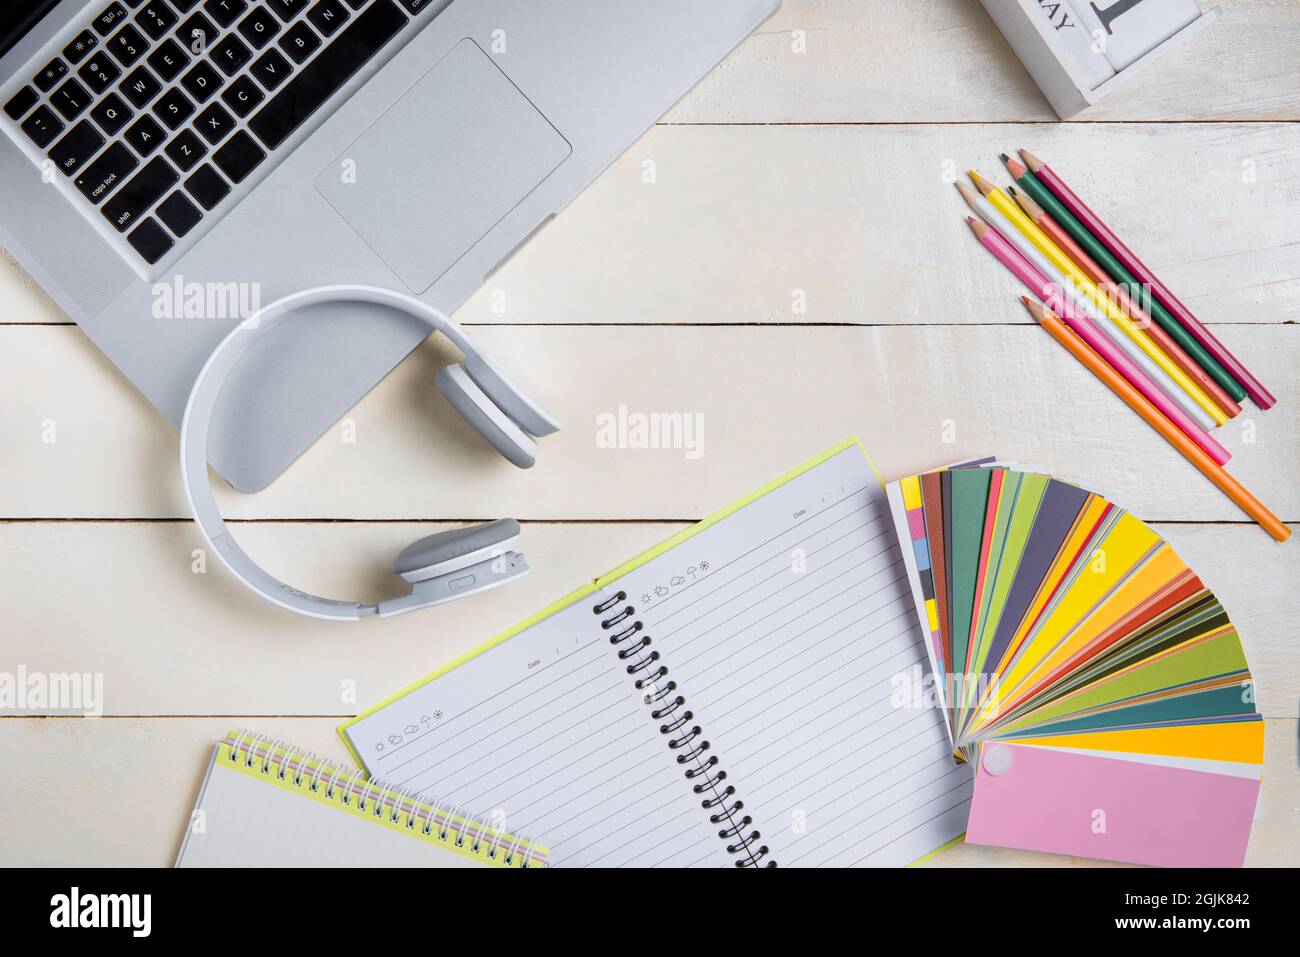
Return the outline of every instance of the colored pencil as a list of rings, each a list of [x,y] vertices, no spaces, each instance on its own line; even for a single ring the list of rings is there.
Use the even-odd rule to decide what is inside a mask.
[[[1246,391],[1157,300],[1144,295],[1139,281],[1037,178],[1028,168],[1002,153],[1005,164],[1013,178],[1083,246],[1117,284],[1127,285],[1132,296],[1141,297],[1146,311],[1213,378],[1237,401],[1246,397]]]
[[[1205,431],[1213,429],[1217,422],[1202,408],[1140,346],[1137,341],[1126,333],[1067,277],[1001,212],[973,188],[959,182],[956,187],[970,207],[987,222],[999,225],[1005,238],[1013,244],[1022,255],[1059,288],[1076,308],[1090,319],[1137,365],[1160,387],[1165,394]]]
[[[1030,219],[1037,225],[1105,292],[1133,319],[1189,378],[1196,382],[1230,419],[1241,413],[1241,406],[1157,323],[1133,300],[1124,288],[1114,283],[1108,273],[1075,241],[1071,235],[1028,195],[1012,187],[1009,192]]]
[[[1226,414],[1184,373],[1153,342],[1143,330],[1138,329],[1124,312],[1111,300],[1036,226],[1028,219],[1020,209],[1004,192],[985,180],[976,171],[971,171],[972,180],[994,207],[1001,211],[1014,228],[1021,232],[1096,305],[1150,356],[1191,398],[1198,405],[1219,425],[1226,423]]]
[[[1110,367],[1076,334],[1069,329],[1052,313],[1028,297],[1023,297],[1023,302],[1037,321],[1076,358],[1208,478],[1278,542],[1286,541],[1291,535],[1290,529],[1285,525],[1250,492],[1180,431],[1132,386]]]
[[[1149,288],[1155,301],[1176,318],[1186,330],[1232,377],[1261,409],[1268,409],[1277,403],[1275,397],[1196,317],[1167,287],[1071,189],[1051,168],[1029,152],[1021,150],[1021,155],[1030,171],[1091,233],[1095,235],[1127,270]]]
[[[978,217],[970,216],[966,220],[979,241],[1036,296],[1061,317],[1081,338],[1219,465],[1229,462],[1230,455],[1222,445],[1206,433],[1158,388],[1154,382],[1110,341],[1106,339],[1092,322],[1068,302],[1062,290],[1025,259],[996,228]]]

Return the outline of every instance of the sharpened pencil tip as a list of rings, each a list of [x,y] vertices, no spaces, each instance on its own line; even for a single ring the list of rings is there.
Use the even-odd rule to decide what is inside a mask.
[[[970,170],[969,175],[980,193],[985,196],[989,196],[993,191],[995,187],[975,170]]]
[[[1038,173],[1045,164],[1039,159],[1027,150],[1023,148],[1019,150],[1019,154],[1031,172]]]
[[[1000,154],[1001,160],[1005,163],[1010,162],[1010,158],[1008,154],[1004,152]]]
[[[1029,312],[1037,321],[1042,322],[1048,318],[1049,313],[1041,304],[1026,295],[1021,297],[1021,301]]]
[[[954,184],[965,201],[973,208],[978,198],[978,193],[968,185],[964,183],[959,182]]]

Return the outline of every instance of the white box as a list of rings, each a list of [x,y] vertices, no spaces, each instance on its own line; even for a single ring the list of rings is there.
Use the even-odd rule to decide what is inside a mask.
[[[1060,117],[1067,120],[1101,100],[1168,50],[1195,35],[1218,19],[1222,11],[1217,7],[1202,13],[1195,0],[981,0],[982,4]]]

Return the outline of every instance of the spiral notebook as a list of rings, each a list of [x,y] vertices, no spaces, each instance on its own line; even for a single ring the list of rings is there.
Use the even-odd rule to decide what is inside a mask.
[[[915,861],[963,834],[972,790],[972,773],[953,761],[941,710],[926,705],[918,693],[928,661],[882,484],[859,443],[849,440],[580,590],[339,729],[360,764],[395,786],[443,796],[454,803],[491,809],[507,826],[546,836],[553,866],[811,866],[900,865]]]
[[[230,733],[215,748],[176,862],[175,867],[455,867],[480,865],[520,869],[547,866],[547,851],[499,826],[488,817],[472,817],[456,809],[419,799],[410,789],[390,789],[343,765],[246,731]]]

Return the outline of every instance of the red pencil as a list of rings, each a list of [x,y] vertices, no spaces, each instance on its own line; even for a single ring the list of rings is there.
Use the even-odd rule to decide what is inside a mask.
[[[1131,273],[1150,288],[1155,299],[1178,320],[1192,337],[1222,365],[1246,390],[1256,405],[1265,410],[1276,404],[1276,398],[1172,293],[1154,274],[1069,187],[1051,168],[1025,149],[1020,154],[1029,168],[1038,178]]]
[[[1168,355],[1171,361],[1205,391],[1211,400],[1220,407],[1230,420],[1241,413],[1241,406],[1157,323],[1137,304],[1123,288],[1115,283],[1101,265],[1087,253],[1059,223],[1030,197],[1011,186],[1008,190],[1025,212],[1098,286],[1108,296]]]
[[[1131,360],[1102,334],[1090,319],[1071,304],[1060,287],[1055,285],[1031,263],[992,225],[974,216],[968,216],[967,221],[979,241],[1009,270],[1051,309],[1063,318],[1070,327],[1117,372],[1144,396],[1169,420],[1218,464],[1223,466],[1230,458],[1230,454],[1218,441],[1204,431]]]

